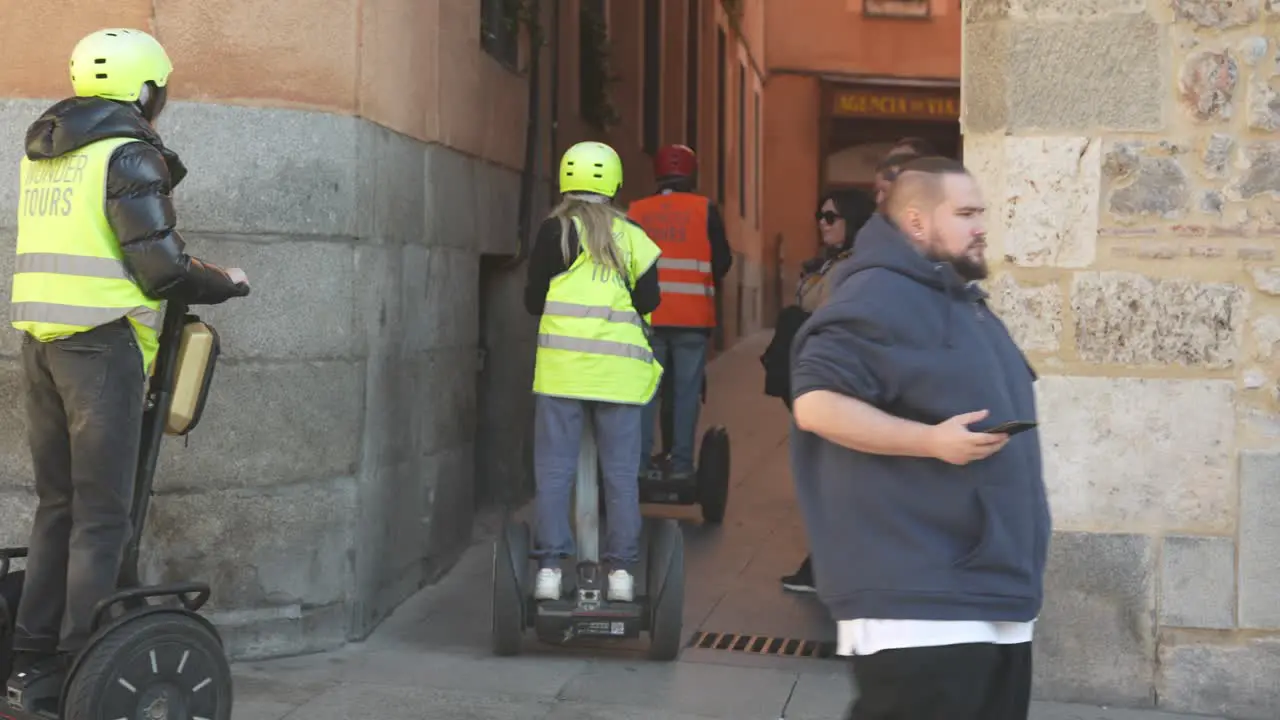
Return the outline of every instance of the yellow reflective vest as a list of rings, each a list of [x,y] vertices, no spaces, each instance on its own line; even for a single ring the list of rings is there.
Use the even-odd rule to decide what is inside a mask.
[[[157,350],[162,317],[162,301],[150,299],[132,279],[124,263],[121,247],[107,220],[104,210],[107,167],[113,151],[135,139],[112,138],[98,141],[61,157],[45,160],[22,159],[16,259],[11,294],[11,325],[45,343],[128,317],[137,337],[145,369],[149,371]]]
[[[637,226],[619,217],[613,225],[614,238],[629,276],[624,279],[605,265],[594,262],[586,251],[586,242],[579,241],[580,252],[567,271],[551,280],[539,329],[533,389],[535,393],[573,399],[640,405],[648,403],[656,392],[663,370],[654,357],[640,316],[633,307],[629,288],[634,288],[637,279],[656,263],[661,253],[657,245]],[[580,239],[583,235],[581,222],[573,219]]]

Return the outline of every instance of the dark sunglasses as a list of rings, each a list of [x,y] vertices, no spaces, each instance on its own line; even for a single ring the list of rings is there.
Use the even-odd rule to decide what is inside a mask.
[[[834,225],[836,221],[842,219],[842,216],[833,211],[819,211],[815,213],[815,219],[820,222],[824,222],[829,225]]]

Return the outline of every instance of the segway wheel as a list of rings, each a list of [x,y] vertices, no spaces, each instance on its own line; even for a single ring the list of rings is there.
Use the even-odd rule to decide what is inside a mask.
[[[707,430],[702,439],[698,467],[698,496],[704,521],[709,524],[719,524],[723,521],[727,505],[730,475],[730,445],[727,430],[722,426],[716,426]]]
[[[514,656],[521,652],[523,634],[527,626],[526,618],[527,598],[530,590],[529,575],[530,533],[528,524],[521,522],[507,522],[495,544],[493,571],[492,624],[492,644],[494,653],[499,656]]]
[[[648,655],[651,660],[667,662],[673,661],[678,657],[682,641],[684,590],[685,580],[683,534],[676,520],[667,518],[658,521],[650,537],[647,580],[648,588],[650,627],[650,644]]]
[[[138,617],[106,630],[84,652],[65,691],[61,716],[78,720],[112,720],[116,718],[203,718],[209,720],[230,720],[232,712],[232,677],[221,641],[211,628],[196,616],[183,612],[161,612]]]
[[[18,606],[20,601],[25,575],[22,570],[9,573],[0,579],[0,679],[7,679],[12,671],[14,625]]]

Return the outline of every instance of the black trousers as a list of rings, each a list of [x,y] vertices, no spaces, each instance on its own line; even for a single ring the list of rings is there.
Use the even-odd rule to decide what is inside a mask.
[[[1000,645],[984,643],[888,650],[852,658],[852,670],[858,695],[845,720],[1028,720],[1032,675],[1032,644]]]
[[[130,512],[139,448],[146,379],[141,355],[131,326],[123,320],[46,344],[26,336],[22,351],[31,452],[38,503],[31,534],[24,590],[15,619],[14,650],[36,653],[77,652],[89,638],[93,605],[116,590],[123,550],[131,531]]]

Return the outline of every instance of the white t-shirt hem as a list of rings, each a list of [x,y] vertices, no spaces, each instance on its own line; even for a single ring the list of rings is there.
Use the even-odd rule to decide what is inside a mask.
[[[926,647],[937,647],[969,643],[1014,644],[1030,643],[1033,637],[1035,621],[1025,622],[941,621],[917,620],[852,619],[837,622],[837,654],[842,656],[871,655],[884,650]]]

